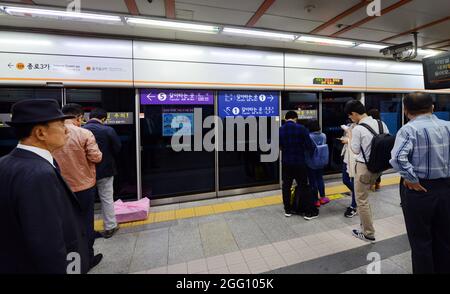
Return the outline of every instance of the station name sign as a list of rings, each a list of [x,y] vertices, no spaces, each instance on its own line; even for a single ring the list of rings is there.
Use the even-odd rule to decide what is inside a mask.
[[[423,59],[423,65],[424,79],[425,89],[445,89],[450,88],[450,52],[446,52],[441,54]]]
[[[313,80],[313,84],[316,85],[343,85],[343,79],[333,78],[314,78]]]

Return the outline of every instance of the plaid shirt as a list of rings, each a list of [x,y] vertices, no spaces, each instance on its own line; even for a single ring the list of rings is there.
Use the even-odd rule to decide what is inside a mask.
[[[292,121],[288,121],[280,128],[279,133],[280,149],[282,152],[282,163],[286,165],[306,165],[305,160],[305,152],[308,151],[312,153],[316,147],[314,143],[310,140],[309,131],[305,127]]]
[[[403,178],[411,182],[416,183],[421,179],[429,179],[450,178],[450,122],[438,119],[435,115],[421,115],[410,121],[400,129],[397,135],[394,147],[391,153],[392,158],[390,161],[391,165],[400,173]]]

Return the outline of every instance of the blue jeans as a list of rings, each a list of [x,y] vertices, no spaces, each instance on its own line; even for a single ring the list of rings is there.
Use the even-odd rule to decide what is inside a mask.
[[[310,184],[315,194],[315,195],[320,194],[320,197],[325,197],[325,189],[323,177],[323,173],[324,173],[323,169],[319,169],[315,170],[313,169],[309,169],[308,172],[308,176]]]
[[[356,208],[357,206],[355,198],[354,187],[354,181],[353,179],[349,177],[349,175],[347,171],[347,164],[345,163],[343,163],[342,176],[342,180],[343,182],[351,192],[352,198],[351,208]]]

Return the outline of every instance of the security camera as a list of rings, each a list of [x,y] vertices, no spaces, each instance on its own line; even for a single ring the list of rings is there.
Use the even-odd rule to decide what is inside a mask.
[[[415,48],[414,47],[413,42],[406,42],[408,43],[404,43],[387,47],[384,48],[380,50],[380,54],[381,53],[386,56],[387,55],[398,55],[400,54],[411,50]]]
[[[412,60],[416,58],[417,56],[417,32],[413,32],[415,33],[412,33],[414,37],[414,44],[413,42],[409,42],[395,45],[383,48],[379,52],[386,56],[387,55],[392,55],[394,60],[399,61],[403,61]]]

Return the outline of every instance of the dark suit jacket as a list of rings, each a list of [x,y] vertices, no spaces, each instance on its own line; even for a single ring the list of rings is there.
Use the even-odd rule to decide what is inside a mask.
[[[119,154],[121,147],[121,143],[120,139],[114,129],[99,122],[95,120],[91,120],[83,127],[89,130],[93,133],[99,147],[99,148],[103,155],[102,160],[96,167],[97,179],[103,179],[101,178],[111,177],[117,174],[117,169],[115,159]]]
[[[73,260],[67,261],[67,254],[73,252],[79,253],[81,258],[81,272],[86,273],[89,268],[88,242],[86,236],[86,229],[81,218],[81,209],[77,199],[56,169],[46,160],[32,152],[21,149],[15,149],[9,154],[0,159],[0,222],[3,226],[0,244],[0,273],[50,273],[65,274],[68,264]]]

